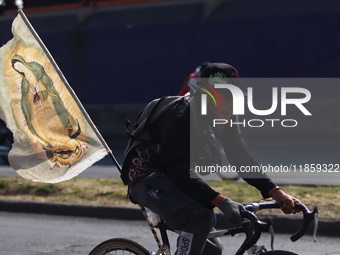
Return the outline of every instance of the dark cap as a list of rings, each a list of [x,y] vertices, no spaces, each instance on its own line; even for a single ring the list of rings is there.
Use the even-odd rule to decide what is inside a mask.
[[[206,66],[202,71],[201,69],[201,78],[238,78],[239,76],[239,74],[236,69],[232,66],[228,64],[224,63],[210,63],[210,64]]]

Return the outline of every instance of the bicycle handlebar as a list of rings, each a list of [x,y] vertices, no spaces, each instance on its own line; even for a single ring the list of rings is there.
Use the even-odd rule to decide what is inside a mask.
[[[263,209],[267,209],[282,208],[281,204],[276,202],[269,202],[264,203],[256,203],[248,204],[244,205],[246,210],[240,212],[241,216],[242,216],[250,221],[254,227],[254,233],[250,229],[249,222],[242,223],[242,227],[243,227],[246,234],[246,239],[241,246],[237,252],[236,255],[242,254],[254,244],[255,244],[260,237],[261,232],[267,232],[272,225],[272,222],[264,222],[258,219],[258,218],[253,212]],[[315,238],[316,234],[318,209],[316,207],[311,211],[303,204],[296,204],[295,207],[298,211],[302,211],[303,215],[303,223],[301,228],[295,233],[290,237],[291,241],[295,242],[304,235],[307,231],[311,223],[315,220],[314,233],[314,241],[316,240]]]
[[[316,222],[315,229],[317,226],[317,222],[318,210],[316,206],[311,212],[304,204],[297,203],[296,205],[295,203],[295,209],[299,211],[302,211],[303,215],[303,223],[301,228],[289,238],[294,242],[296,241],[304,235],[307,231],[311,223],[315,220]],[[245,206],[246,210],[253,212],[255,212],[258,210],[264,209],[268,209],[281,208],[282,207],[280,203],[274,202],[269,202],[265,203],[258,203],[246,204]],[[314,239],[315,241],[315,236],[316,234],[314,231]]]
[[[303,212],[303,224],[301,228],[294,234],[290,237],[291,241],[294,242],[296,241],[304,235],[307,231],[311,223],[315,220],[316,225],[313,227],[316,228],[317,226],[317,224],[318,210],[316,206],[311,213],[305,205],[301,204],[297,204],[296,203],[295,208]],[[315,242],[315,238],[316,232],[314,232],[314,240]]]

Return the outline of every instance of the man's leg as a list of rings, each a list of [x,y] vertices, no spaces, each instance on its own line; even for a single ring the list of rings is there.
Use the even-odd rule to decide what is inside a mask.
[[[202,254],[203,255],[221,255],[223,250],[223,246],[219,238],[212,238],[207,240],[203,251]]]
[[[191,220],[190,224],[189,224],[183,228],[181,233],[178,238],[177,243],[177,250],[175,255],[191,255],[195,254],[210,255],[221,255],[223,247],[218,239],[207,239],[207,235],[209,234],[212,229],[212,227],[215,223],[215,216],[213,211],[209,211],[208,214],[206,210],[201,212],[197,212],[197,217]]]
[[[166,177],[158,176],[152,176],[138,181],[130,187],[130,193],[137,202],[153,211],[153,212],[158,213],[167,224],[172,228],[177,230],[181,230],[181,234],[179,235],[176,255],[198,255],[202,253],[207,237],[214,225],[216,219],[213,211],[204,207],[188,196],[181,192],[173,182]],[[149,193],[153,190],[157,190],[159,195],[158,198]]]

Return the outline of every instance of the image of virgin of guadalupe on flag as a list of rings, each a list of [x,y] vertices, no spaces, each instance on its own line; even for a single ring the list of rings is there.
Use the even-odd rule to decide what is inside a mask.
[[[106,144],[62,74],[51,56],[22,11],[20,10],[12,25],[13,38],[0,49],[0,118],[4,120],[14,136],[14,143],[9,154],[9,161],[12,168],[22,177],[29,180],[50,183],[55,183],[71,179],[76,176],[97,161],[103,158],[109,151]]]

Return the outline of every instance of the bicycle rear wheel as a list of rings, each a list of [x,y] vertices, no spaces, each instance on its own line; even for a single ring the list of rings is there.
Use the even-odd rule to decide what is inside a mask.
[[[262,254],[263,255],[299,255],[297,254],[292,252],[281,250],[276,250],[272,251],[269,251]]]
[[[109,254],[116,255],[126,255],[130,254],[137,255],[150,255],[150,252],[145,248],[141,245],[131,240],[123,238],[115,238],[103,242],[96,246],[89,254],[90,255],[111,255]]]

